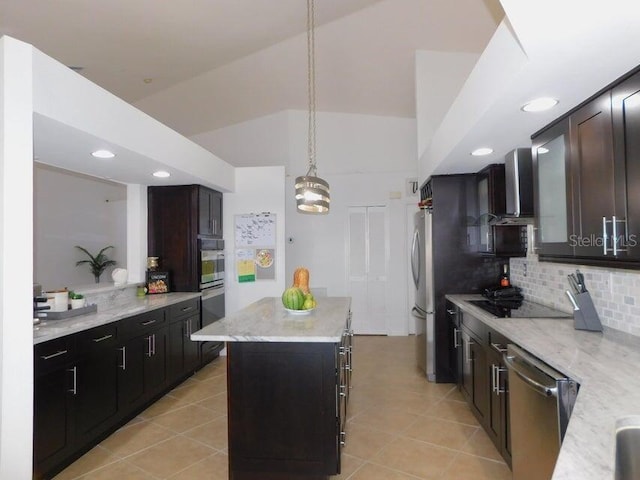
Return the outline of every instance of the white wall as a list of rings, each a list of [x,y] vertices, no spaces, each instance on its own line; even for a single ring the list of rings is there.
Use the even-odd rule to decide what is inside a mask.
[[[31,281],[33,265],[33,214],[32,109],[32,48],[28,45],[5,37],[0,39],[0,180],[2,184],[0,190],[0,479],[31,479],[32,464],[33,394],[33,360],[32,295]]]
[[[223,225],[226,261],[225,266],[226,286],[225,302],[226,314],[232,313],[266,296],[281,296],[285,286],[285,278],[284,274],[285,266],[285,204],[285,176],[283,167],[250,167],[236,169],[236,184],[234,193],[224,193],[223,204]],[[276,215],[276,275],[274,280],[260,280],[248,283],[238,283],[235,265],[235,244],[234,225],[235,215],[269,212]]]
[[[126,186],[68,172],[43,165],[36,164],[34,171],[34,282],[39,283],[47,290],[92,284],[95,280],[87,264],[76,267],[76,261],[88,259],[86,255],[76,249],[74,245],[80,245],[94,254],[110,244],[115,247],[104,253],[117,262],[117,267],[126,268],[127,253],[126,232]],[[111,282],[112,266],[101,275],[101,282]]]
[[[391,286],[389,334],[406,334],[408,330],[407,246],[406,205],[417,202],[417,197],[407,197],[405,185],[407,178],[416,177],[416,142],[415,119],[321,112],[317,114],[317,146],[318,174],[329,182],[331,187],[331,212],[324,216],[306,215],[295,212],[294,178],[307,172],[307,113],[303,111],[285,111],[233,126],[199,135],[191,139],[214,151],[224,151],[224,156],[232,161],[249,161],[257,155],[285,166],[287,176],[284,191],[284,202],[286,206],[286,238],[292,237],[293,242],[285,245],[286,261],[284,284],[291,285],[294,268],[305,265],[310,271],[310,284],[312,288],[326,287],[329,296],[349,295],[346,277],[346,242],[347,210],[349,206],[376,205],[387,205],[389,209],[391,258],[389,266],[389,281]],[[236,182],[237,194],[225,194],[225,232],[229,232],[227,211],[229,199],[243,196],[240,189],[243,182]],[[400,199],[390,199],[390,192],[400,192]],[[264,180],[257,191],[269,190]],[[236,307],[235,300],[231,300],[231,306]],[[253,205],[248,211],[257,211]]]
[[[418,138],[418,158],[420,158],[428,146],[434,134],[479,58],[481,56],[475,53],[457,52],[417,51],[415,61],[416,114]],[[431,172],[420,172],[422,180],[426,179]]]

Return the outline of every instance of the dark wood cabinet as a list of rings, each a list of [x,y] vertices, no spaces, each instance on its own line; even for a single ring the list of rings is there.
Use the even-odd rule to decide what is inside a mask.
[[[337,343],[293,342],[228,342],[228,370],[229,478],[236,480],[321,480],[340,473],[340,459],[341,447],[347,440],[345,429],[352,367],[352,346],[349,313],[341,340]]]
[[[72,452],[73,442],[74,413],[73,406],[73,382],[75,355],[73,337],[65,337],[34,346],[34,438],[33,442],[34,454],[34,478],[38,479],[43,478],[48,471],[58,464]]]
[[[636,262],[640,261],[640,73],[637,73],[613,89],[612,94],[612,115],[613,121],[615,188],[615,209],[613,213],[611,226],[616,226],[616,256],[622,259]]]
[[[483,254],[494,255],[505,257],[526,256],[526,225],[494,225],[493,220],[506,214],[505,164],[492,164],[477,173],[478,215],[477,223],[479,232],[478,236],[479,240],[478,244],[479,252]]]
[[[83,444],[97,437],[111,427],[112,421],[118,413],[117,365],[118,361],[118,327],[117,322],[92,329],[77,335],[78,356],[74,366],[72,391],[75,398],[75,436],[74,441],[79,444]]]
[[[536,193],[537,249],[542,260],[622,268],[640,268],[640,250],[638,234],[640,224],[640,114],[640,72],[636,72],[617,81],[533,137]]]
[[[455,377],[454,381],[461,387],[460,382],[462,378],[462,373],[461,369],[463,364],[462,354],[461,333],[461,313],[459,308],[454,304],[448,301],[446,303],[446,310],[449,321],[450,334],[452,347],[449,351],[450,355],[450,362],[452,369],[455,373]]]
[[[506,345],[510,341],[496,332],[488,331],[487,361],[489,384],[489,389],[486,431],[507,463],[511,466],[510,425],[508,395],[508,377],[506,367],[503,361],[503,355],[506,351]]]
[[[606,219],[611,217],[615,211],[615,195],[612,120],[611,113],[611,92],[607,92],[582,107],[570,116],[570,168],[573,190],[573,229],[570,241],[574,248],[574,255],[581,257],[606,257],[610,242],[606,233],[609,230]]]
[[[200,303],[198,299],[180,303],[170,307],[168,313],[169,331],[167,349],[167,373],[169,380],[176,379],[188,372],[194,372],[198,367],[200,363],[200,342],[192,341],[190,337],[192,333],[200,329]]]
[[[536,250],[542,259],[557,257],[563,258],[572,257],[574,253],[574,247],[570,240],[573,230],[573,204],[570,163],[569,119],[567,118],[555,124],[532,138],[532,156],[534,168],[534,190],[536,233]]]
[[[480,339],[463,325],[461,330],[462,360],[462,365],[461,392],[467,401],[472,411],[481,424],[485,424],[488,406],[488,400],[486,366],[487,365],[486,354]]]
[[[199,202],[199,209],[198,234],[215,238],[222,238],[222,194],[214,190],[201,186],[198,188]]]
[[[160,395],[191,374],[199,367],[199,345],[186,337],[200,326],[200,298],[195,298],[166,308],[158,309],[34,346],[34,479],[50,478],[135,415]],[[172,363],[174,353],[179,360]]]

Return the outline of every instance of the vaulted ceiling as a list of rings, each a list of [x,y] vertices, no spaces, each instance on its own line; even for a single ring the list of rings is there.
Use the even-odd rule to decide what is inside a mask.
[[[0,32],[32,44],[45,53],[69,66],[82,67],[81,74],[187,136],[221,127],[284,109],[306,109],[306,2],[302,0],[192,0],[184,2],[159,2],[155,0],[67,0],[63,1],[1,0],[0,5]],[[498,0],[316,0],[316,46],[318,87],[318,110],[409,117],[415,117],[414,56],[417,49],[444,51],[482,52],[503,15]]]

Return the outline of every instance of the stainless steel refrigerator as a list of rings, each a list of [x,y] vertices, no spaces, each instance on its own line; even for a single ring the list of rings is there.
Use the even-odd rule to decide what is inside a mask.
[[[480,251],[478,211],[478,194],[475,174],[432,176],[426,184],[432,203],[432,208],[419,210],[414,217],[415,224],[411,255],[411,267],[416,290],[412,314],[416,320],[417,363],[430,381],[443,382],[455,382],[457,370],[455,350],[453,346],[453,327],[449,325],[446,309],[446,294],[479,293],[488,286],[495,286],[499,279],[504,258],[484,254]]]
[[[416,359],[418,367],[424,371],[430,381],[435,381],[435,360],[432,354],[430,359],[427,353],[434,353],[434,317],[433,294],[433,272],[431,242],[432,219],[430,210],[425,209],[414,213],[414,230],[411,255],[411,268],[414,284],[416,289],[415,302],[411,312],[416,322],[415,328],[416,344]]]

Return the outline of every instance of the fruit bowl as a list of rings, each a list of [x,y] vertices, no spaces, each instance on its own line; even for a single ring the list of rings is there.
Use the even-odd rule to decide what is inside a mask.
[[[285,310],[289,313],[295,315],[303,315],[308,314],[314,310],[315,310],[315,307],[310,309],[302,310],[297,310],[289,309],[285,307]]]

